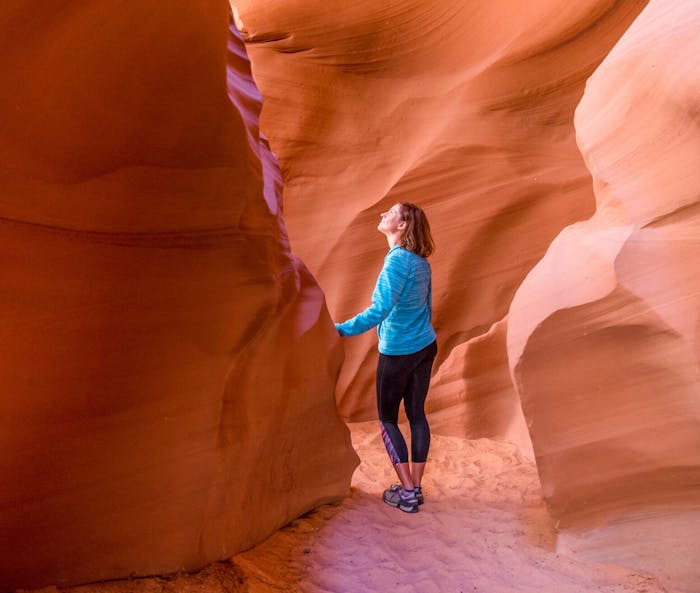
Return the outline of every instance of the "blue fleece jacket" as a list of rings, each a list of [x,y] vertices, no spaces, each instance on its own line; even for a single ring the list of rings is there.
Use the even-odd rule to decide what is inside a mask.
[[[335,323],[341,336],[355,336],[378,325],[379,352],[388,355],[412,354],[434,342],[436,335],[431,323],[432,308],[431,275],[430,266],[426,259],[395,245],[387,253],[373,293],[371,306],[352,318],[342,323]]]

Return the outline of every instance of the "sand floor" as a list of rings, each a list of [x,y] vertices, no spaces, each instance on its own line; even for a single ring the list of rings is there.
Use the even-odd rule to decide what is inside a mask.
[[[353,443],[363,461],[353,477],[353,495],[338,506],[326,506],[294,522],[251,551],[239,555],[233,560],[244,574],[251,593],[287,591],[310,593],[513,593],[538,592],[559,593],[600,592],[611,593],[668,591],[652,576],[635,574],[614,566],[593,565],[555,554],[554,530],[541,497],[536,466],[521,456],[514,445],[485,439],[471,440],[434,435],[423,487],[426,501],[418,514],[407,514],[381,503],[382,490],[395,480],[375,423],[352,425]]]
[[[418,514],[407,514],[381,503],[381,493],[395,479],[374,422],[351,425],[353,443],[363,461],[353,477],[352,496],[335,505],[326,505],[298,519],[255,548],[196,573],[82,586],[67,590],[73,593],[280,593],[584,593],[672,593],[650,575],[636,574],[612,565],[593,564],[558,555],[554,550],[554,530],[541,497],[535,465],[522,457],[513,445],[485,439],[471,440],[434,435],[423,487],[426,501]]]

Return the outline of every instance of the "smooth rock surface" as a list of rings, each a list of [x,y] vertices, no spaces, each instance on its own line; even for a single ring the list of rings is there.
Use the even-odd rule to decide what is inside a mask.
[[[584,553],[584,541],[595,541],[597,557],[655,571],[685,585],[695,558],[659,541],[634,547],[632,533],[654,533],[646,520],[657,515],[660,529],[692,516],[698,500],[698,289],[695,281],[697,260],[697,71],[692,33],[698,29],[693,2],[654,3],[617,46],[647,2],[513,3],[386,2],[379,8],[361,0],[347,7],[311,0],[286,5],[266,0],[233,1],[265,103],[261,121],[283,171],[285,212],[292,243],[320,282],[336,320],[365,308],[387,245],[375,229],[379,212],[399,200],[419,202],[429,214],[439,249],[433,258],[435,319],[441,345],[429,398],[430,419],[437,434],[504,437],[536,457],[549,507],[561,530],[560,549]],[[344,341],[347,355],[336,393],[343,417],[354,421],[373,418],[376,339],[372,334]],[[574,113],[590,76],[589,89],[574,123]],[[617,522],[607,538],[600,527]],[[680,541],[678,530],[667,541]]]
[[[691,591],[700,591],[700,281],[696,268],[700,258],[700,168],[696,167],[700,153],[700,73],[696,58],[700,49],[700,16],[696,3],[652,0],[589,80],[575,119],[578,142],[592,176],[597,207],[592,219],[565,228],[517,292],[510,311],[508,345],[511,363],[530,430],[544,492],[560,530],[559,548],[570,553],[652,571]]]
[[[3,33],[0,142],[0,259],[2,266],[0,368],[0,590],[82,582],[195,568],[252,546],[295,517],[321,503],[346,495],[357,459],[332,397],[343,354],[319,287],[290,249],[281,216],[279,170],[257,127],[260,104],[242,42],[230,28],[227,2],[142,2],[125,6],[91,2],[53,4],[40,10],[20,2],[3,3],[0,14]]]
[[[0,485],[0,588],[85,581],[192,568],[248,547],[319,502],[343,495],[356,460],[332,401],[333,388],[344,419],[373,419],[376,339],[372,334],[339,342],[320,291],[336,321],[365,308],[387,246],[375,228],[379,213],[398,200],[416,201],[427,209],[439,248],[433,259],[435,320],[440,346],[428,408],[438,436],[506,438],[535,460],[548,511],[556,521],[558,551],[651,572],[670,585],[698,592],[700,470],[698,224],[698,11],[691,1],[631,0],[447,2],[443,0],[334,3],[320,0],[231,0],[266,105],[262,113],[242,42],[228,24],[227,3],[147,3],[118,8],[94,0],[31,11],[15,0],[0,8],[3,35],[0,142],[1,357]]]
[[[431,260],[434,272],[434,317],[440,349],[428,404],[434,429],[442,434],[508,438],[527,451],[531,448],[518,397],[510,379],[505,341],[508,311],[515,291],[563,227],[594,213],[590,175],[576,146],[573,116],[586,80],[646,3],[591,0],[574,4],[551,0],[523,3],[502,0],[488,3],[389,0],[380,4],[366,0],[345,4],[308,0],[286,4],[268,0],[234,0],[233,4],[251,56],[253,73],[265,99],[261,122],[280,161],[284,182],[285,218],[294,250],[304,259],[326,294],[333,318],[341,321],[367,306],[387,245],[375,228],[381,211],[398,200],[415,201],[427,210],[438,248]],[[346,356],[336,394],[342,415],[351,421],[375,417],[374,386],[377,336],[370,334],[344,341]]]

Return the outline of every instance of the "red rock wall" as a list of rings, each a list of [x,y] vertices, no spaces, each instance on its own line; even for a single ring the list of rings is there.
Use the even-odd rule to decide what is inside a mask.
[[[417,201],[428,210],[439,249],[433,258],[435,319],[441,346],[428,403],[433,429],[448,434],[507,437],[536,455],[545,493],[561,533],[558,548],[654,571],[686,586],[691,565],[696,566],[698,456],[698,303],[693,262],[697,261],[697,82],[692,32],[697,20],[691,3],[655,2],[616,47],[647,1],[534,2],[520,8],[513,3],[398,2],[355,2],[345,7],[309,0],[287,5],[269,0],[233,1],[265,102],[261,121],[284,172],[285,217],[292,242],[326,291],[333,317],[341,320],[366,306],[387,245],[375,229],[379,212],[399,200]],[[374,417],[373,385],[377,340],[372,334],[344,341],[347,356],[336,393],[342,414],[351,421]],[[589,87],[574,123],[574,114],[590,75]]]
[[[338,418],[332,395],[343,355],[318,285],[291,251],[280,213],[279,170],[256,126],[260,105],[242,42],[228,30],[229,9],[226,2],[137,3],[126,7],[92,1],[75,3],[53,2],[38,11],[20,2],[5,2],[0,12],[3,33],[0,144],[0,261],[2,266],[0,368],[0,534],[0,590],[87,581],[195,568],[257,543],[281,525],[323,501],[344,495],[356,462],[347,431]]]
[[[575,115],[578,143],[593,178],[597,209],[591,219],[564,229],[518,291],[510,311],[508,345],[515,376],[530,428],[545,495],[562,531],[559,549],[664,574],[687,591],[700,591],[700,373],[700,279],[696,271],[700,260],[700,130],[698,126],[700,75],[696,58],[700,49],[700,14],[695,3],[652,0],[587,83],[586,91]]]
[[[340,321],[366,307],[387,246],[375,229],[379,213],[398,200],[416,201],[428,211],[438,248],[431,260],[434,271],[434,317],[440,349],[428,404],[433,429],[445,434],[504,437],[531,448],[519,401],[510,378],[505,342],[508,311],[515,291],[564,226],[592,215],[595,204],[589,175],[576,144],[572,117],[587,79],[646,2],[589,0],[579,3],[544,0],[519,6],[505,0],[485,3],[391,0],[380,4],[366,0],[343,4],[309,0],[288,4],[267,0],[233,1],[250,52],[254,75],[266,99],[261,122],[282,165],[285,214],[293,247],[306,262],[326,293],[332,315]],[[354,421],[375,417],[374,388],[377,336],[370,334],[344,341],[346,357],[336,393],[343,417]]]
[[[226,34],[227,6],[208,3],[141,3],[120,11],[97,2],[54,3],[37,13],[14,1],[1,8],[3,35],[0,142],[0,259],[3,263],[0,444],[0,492],[0,586],[9,588],[192,568],[250,545],[295,515],[344,491],[355,460],[330,398],[343,356],[317,284],[291,251],[280,213],[281,178],[291,246],[320,281],[336,320],[366,307],[387,244],[374,230],[380,211],[400,199],[424,205],[435,230],[435,320],[441,345],[429,403],[433,428],[445,434],[507,437],[535,454],[549,506],[560,527],[559,549],[656,571],[697,590],[698,387],[697,216],[697,18],[692,3],[656,1],[630,26],[647,1],[530,2],[351,2],[234,0],[234,6],[265,101],[261,125],[279,159],[282,178],[258,128],[259,99],[238,37]],[[368,335],[343,342],[346,354],[336,396],[347,419],[372,418],[376,338]],[[574,120],[586,81],[595,72]]]

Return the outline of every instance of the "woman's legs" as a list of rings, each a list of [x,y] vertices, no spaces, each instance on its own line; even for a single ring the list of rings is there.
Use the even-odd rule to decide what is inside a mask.
[[[424,409],[425,402],[429,386],[433,362],[437,352],[437,347],[435,341],[426,348],[422,350],[423,356],[408,378],[404,399],[404,405],[407,417],[409,421],[411,433],[411,480],[415,486],[420,486],[430,445],[430,429]]]
[[[380,354],[376,380],[378,412],[383,440],[391,461],[404,488],[409,489],[419,485],[422,477],[430,443],[430,432],[423,408],[428,389],[432,364],[437,351],[436,343],[433,343],[415,354],[392,356]],[[413,469],[409,466],[406,442],[398,427],[398,413],[402,398],[411,429],[411,454]]]
[[[422,477],[424,473],[426,462],[412,462],[411,467],[411,473],[412,481],[415,487],[421,487]]]
[[[408,460],[408,452],[405,440],[398,427],[398,418],[399,408],[408,377],[403,356],[390,356],[380,354],[377,370],[376,381],[377,404],[382,438],[391,462],[396,471],[400,481],[405,489],[412,489],[413,485]]]

